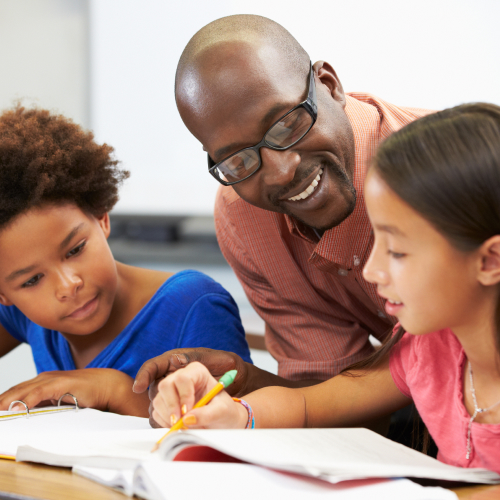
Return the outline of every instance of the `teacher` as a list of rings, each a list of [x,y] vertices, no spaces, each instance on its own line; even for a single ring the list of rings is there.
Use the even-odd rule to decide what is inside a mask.
[[[369,334],[381,340],[396,321],[385,313],[384,301],[377,293],[376,287],[363,279],[362,270],[374,241],[363,201],[363,181],[371,157],[382,140],[406,124],[429,112],[425,110],[395,106],[369,94],[361,93],[346,94],[333,67],[323,60],[311,65],[309,56],[297,41],[280,25],[264,17],[249,15],[237,15],[215,20],[196,33],[185,48],[177,68],[175,94],[179,112],[186,126],[201,143],[208,156],[208,171],[221,185],[215,202],[215,225],[221,250],[242,284],[250,302],[266,324],[265,338],[267,348],[280,365],[277,376],[245,362],[234,353],[204,349],[182,349],[168,352],[145,363],[137,375],[134,391],[142,392],[151,384],[150,397],[157,393],[155,381],[192,361],[202,362],[216,378],[230,369],[238,369],[237,381],[229,388],[232,395],[242,395],[268,385],[301,387],[314,384],[331,377],[373,352]],[[190,175],[203,175],[191,165],[182,165],[188,181]]]

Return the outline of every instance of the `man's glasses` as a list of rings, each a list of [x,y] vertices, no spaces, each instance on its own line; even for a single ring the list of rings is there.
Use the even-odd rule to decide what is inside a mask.
[[[313,126],[317,118],[317,103],[313,69],[311,63],[308,87],[308,95],[306,100],[297,105],[276,121],[268,130],[261,141],[254,146],[242,149],[216,164],[208,154],[208,163],[209,173],[215,177],[220,183],[227,186],[232,185],[247,179],[260,169],[262,162],[260,152],[261,146],[280,151],[290,148],[303,138]]]

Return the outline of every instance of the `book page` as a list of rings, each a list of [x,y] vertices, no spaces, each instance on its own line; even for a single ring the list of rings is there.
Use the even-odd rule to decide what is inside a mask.
[[[375,477],[417,477],[475,482],[495,483],[500,481],[500,476],[484,469],[465,469],[449,466],[423,454],[387,439],[369,430],[360,428],[347,429],[271,429],[239,430],[196,430],[184,431],[171,435],[162,442],[161,450],[166,459],[172,459],[176,452],[176,446],[188,443],[204,444],[247,462],[323,478],[335,482],[347,479]]]
[[[406,479],[392,480],[361,480],[340,484],[333,484],[316,479],[245,464],[188,462],[148,462],[137,466],[134,476],[134,494],[149,500],[163,500],[187,498],[194,478],[200,498],[217,498],[217,500],[253,500],[264,497],[268,498],[294,500],[316,500],[334,498],[338,500],[394,499],[417,500],[456,500],[456,496],[453,492],[439,488],[425,488]]]
[[[12,419],[0,419],[0,455],[15,455],[19,446],[26,445],[35,446],[56,445],[62,441],[72,442],[76,440],[93,439],[89,437],[98,431],[104,433],[129,430],[150,429],[149,420],[145,418],[126,416],[91,409],[65,410],[61,412],[32,414],[28,418],[24,417]],[[7,415],[13,412],[0,412],[0,415]],[[50,406],[43,410],[51,410]]]

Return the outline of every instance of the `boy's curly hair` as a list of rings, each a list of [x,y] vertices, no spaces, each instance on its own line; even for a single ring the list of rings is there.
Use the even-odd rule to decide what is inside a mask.
[[[113,148],[107,144],[99,145],[95,143],[93,134],[84,130],[69,119],[38,108],[27,109],[19,105],[0,114],[0,227],[3,227],[20,214],[32,208],[52,203],[74,203],[83,211],[95,216],[100,216],[111,210],[118,200],[118,185],[129,176],[129,172],[118,168],[118,161],[112,158]]]

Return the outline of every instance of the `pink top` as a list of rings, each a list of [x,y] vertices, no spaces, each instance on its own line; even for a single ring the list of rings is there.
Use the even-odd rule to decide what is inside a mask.
[[[451,330],[447,329],[416,337],[407,332],[391,352],[390,365],[391,375],[399,390],[406,396],[412,398],[423,420],[439,449],[438,460],[454,466],[484,468],[500,473],[500,424],[489,424],[473,423],[471,436],[472,452],[470,459],[466,459],[468,425],[470,417],[463,403],[463,377],[466,358],[463,348]]]

